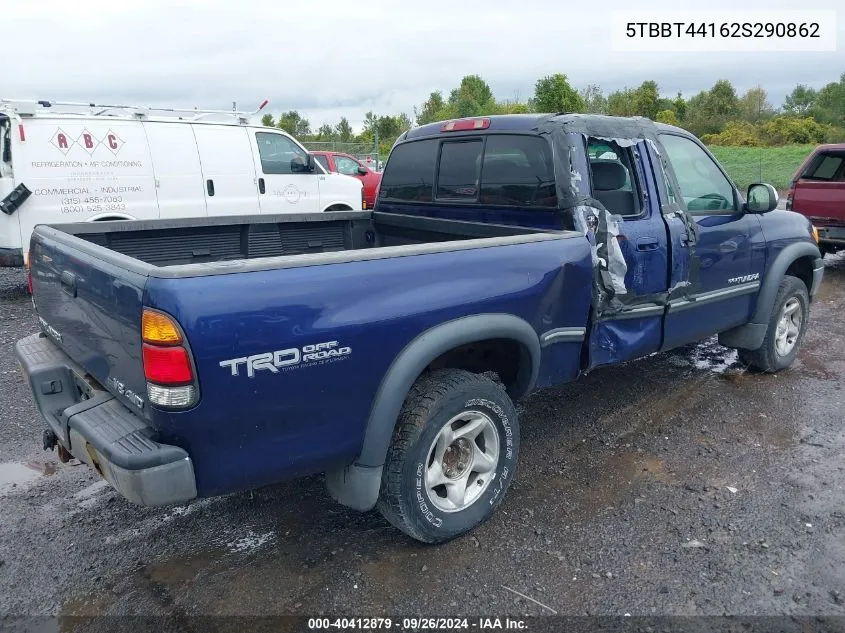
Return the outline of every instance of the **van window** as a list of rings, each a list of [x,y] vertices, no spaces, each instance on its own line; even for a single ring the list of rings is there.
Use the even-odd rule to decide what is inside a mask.
[[[282,174],[307,173],[307,153],[290,139],[281,134],[262,132],[256,132],[256,139],[262,166],[263,174]]]
[[[435,139],[429,139],[399,145],[391,153],[385,169],[379,191],[379,197],[403,201],[426,202],[431,201],[434,178],[434,172],[439,142]]]
[[[407,143],[397,146],[390,155],[380,188],[380,198],[418,202],[431,201],[434,188],[435,165],[439,154],[439,168],[436,181],[436,198],[443,201],[492,205],[543,207],[557,207],[552,151],[547,141],[537,136],[512,134],[492,135],[452,140],[429,139]]]
[[[329,165],[327,157],[324,155],[314,155],[316,162],[320,164],[324,168],[326,172],[331,172]]]
[[[839,180],[843,179],[843,162],[845,162],[845,154],[832,154],[822,153],[815,157],[803,174],[801,178],[824,181]]]

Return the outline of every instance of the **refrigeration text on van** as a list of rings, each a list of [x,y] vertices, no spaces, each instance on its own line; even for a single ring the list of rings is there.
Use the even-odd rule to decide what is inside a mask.
[[[143,167],[143,161],[111,160],[105,161],[31,161],[32,168],[74,168],[79,169],[84,167],[97,168],[126,168],[130,167],[139,168]]]

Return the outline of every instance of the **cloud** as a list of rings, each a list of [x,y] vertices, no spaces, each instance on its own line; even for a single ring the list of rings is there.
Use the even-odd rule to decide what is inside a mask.
[[[612,1],[579,9],[532,0],[477,0],[413,3],[378,0],[356,3],[326,0],[320,3],[261,3],[253,0],[168,3],[162,0],[133,3],[99,0],[13,2],[4,6],[4,96],[228,109],[235,100],[241,109],[250,109],[268,97],[271,113],[297,108],[316,126],[345,116],[359,126],[366,111],[409,114],[436,88],[447,93],[465,74],[482,74],[499,98],[529,97],[538,76],[564,71],[577,86],[595,82],[607,91],[655,78],[665,94],[698,92],[724,76],[742,90],[760,83],[777,104],[797,82],[819,87],[845,71],[844,19],[839,22],[839,51],[832,53],[701,54],[671,55],[615,53],[610,45],[610,11],[628,8],[630,3]],[[752,0],[743,9],[795,8],[784,2]],[[652,0],[647,9],[676,8],[669,0]],[[709,3],[707,9],[731,8],[734,3],[719,0]],[[836,8],[836,2],[824,0],[816,8]]]

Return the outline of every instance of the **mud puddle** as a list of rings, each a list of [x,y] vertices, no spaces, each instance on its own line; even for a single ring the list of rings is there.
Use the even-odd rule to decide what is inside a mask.
[[[31,461],[24,463],[16,463],[12,462],[0,463],[0,495],[7,494],[20,486],[24,486],[34,482],[42,477],[54,475],[58,471],[59,465],[54,462]]]

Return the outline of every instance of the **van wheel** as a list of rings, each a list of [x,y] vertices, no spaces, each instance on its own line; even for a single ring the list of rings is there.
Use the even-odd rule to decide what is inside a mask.
[[[772,314],[762,346],[756,350],[739,350],[739,356],[751,369],[762,372],[773,373],[791,366],[796,357],[807,326],[809,314],[809,297],[806,286],[800,279],[790,276],[785,276],[780,285],[775,301]]]
[[[398,419],[383,472],[378,509],[391,524],[417,540],[428,543],[441,543],[461,535],[485,521],[502,500],[515,473],[519,443],[519,430],[516,410],[503,387],[487,377],[456,369],[443,369],[424,374],[412,387]]]

